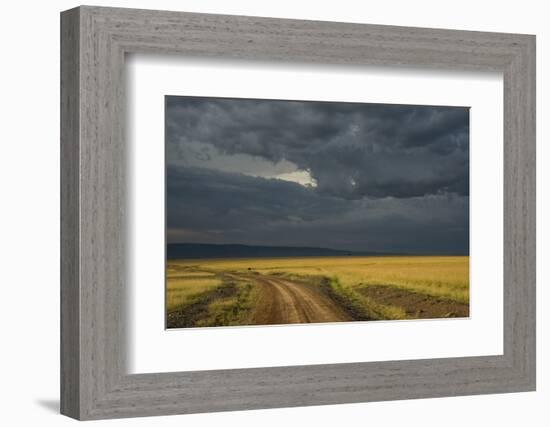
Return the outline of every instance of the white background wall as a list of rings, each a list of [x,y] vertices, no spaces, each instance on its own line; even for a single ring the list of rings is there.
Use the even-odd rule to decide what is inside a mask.
[[[0,176],[2,204],[0,211],[0,249],[1,269],[0,324],[2,328],[0,355],[2,371],[0,378],[1,421],[3,425],[67,425],[73,421],[58,414],[59,304],[59,11],[77,6],[77,1],[4,1],[1,17],[2,62],[0,66]],[[550,279],[545,263],[549,255],[549,225],[544,219],[550,216],[548,194],[549,171],[542,169],[549,159],[549,146],[543,142],[549,139],[549,125],[543,121],[550,115],[548,83],[550,72],[550,27],[544,1],[494,1],[464,0],[449,2],[423,0],[407,1],[386,0],[382,2],[293,0],[260,1],[248,0],[128,1],[95,1],[99,5],[355,22],[492,31],[531,33],[537,35],[538,75],[538,316],[538,392],[527,393],[314,407],[109,421],[109,425],[132,426],[160,425],[215,426],[297,425],[301,423],[329,426],[351,424],[375,425],[440,426],[492,425],[499,426],[545,426],[550,424],[550,373],[547,362],[550,340],[547,325],[550,321],[547,306],[550,293],[545,285]]]

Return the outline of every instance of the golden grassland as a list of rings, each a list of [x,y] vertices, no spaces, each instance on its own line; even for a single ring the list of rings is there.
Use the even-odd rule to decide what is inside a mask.
[[[191,301],[195,295],[199,295],[204,292],[212,290],[220,286],[222,283],[221,279],[212,275],[212,277],[205,277],[195,276],[190,274],[189,277],[183,277],[181,276],[175,277],[168,275],[167,283],[166,304],[167,310],[171,311]]]
[[[280,273],[301,276],[326,276],[332,278],[337,277],[343,286],[350,287],[372,284],[392,285],[434,296],[440,296],[467,303],[469,299],[469,257],[465,256],[442,257],[438,256],[388,256],[386,257],[313,257],[291,258],[243,259],[187,260],[175,261],[180,266],[194,267],[198,270],[212,272],[235,271],[245,272],[250,268],[262,274]]]
[[[227,274],[255,274],[265,276],[276,276],[309,283],[313,286],[325,286],[324,290],[339,304],[346,306],[355,312],[364,312],[369,319],[401,319],[422,317],[420,312],[426,308],[426,302],[421,300],[420,295],[427,301],[454,303],[463,307],[469,303],[469,256],[350,256],[346,257],[315,257],[227,259],[170,260],[167,266],[167,312],[182,310],[187,306],[209,296],[209,302],[203,308],[213,313],[198,321],[197,326],[216,324],[244,324],[252,311],[257,290],[251,283],[231,283],[238,290],[223,298],[212,298],[212,291],[228,285]],[[407,295],[421,301],[417,312],[407,306]],[[452,311],[447,315],[438,315],[438,317],[455,317]],[[236,313],[233,317],[227,313]]]
[[[202,270],[179,261],[167,263],[167,272],[166,312],[169,313],[195,305],[204,306],[200,308],[208,311],[208,316],[204,316],[196,321],[193,326],[209,326],[246,324],[248,317],[243,314],[252,312],[250,305],[255,299],[255,290],[250,284],[233,281],[229,284],[219,272],[212,272],[208,269]],[[211,297],[205,302],[207,296]],[[223,291],[216,294],[219,290]]]

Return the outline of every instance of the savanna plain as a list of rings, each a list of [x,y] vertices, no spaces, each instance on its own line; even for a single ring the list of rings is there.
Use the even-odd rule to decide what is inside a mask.
[[[335,256],[329,257],[257,258],[225,259],[168,259],[166,277],[166,324],[168,328],[175,328],[312,323],[469,317],[469,256]]]

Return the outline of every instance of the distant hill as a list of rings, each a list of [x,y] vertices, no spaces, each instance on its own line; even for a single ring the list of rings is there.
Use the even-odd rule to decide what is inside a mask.
[[[308,247],[261,246],[256,246],[236,244],[212,244],[190,243],[167,244],[167,259],[188,259],[211,258],[240,258],[295,257],[336,256],[369,255],[376,255],[376,253],[354,252],[324,248]]]

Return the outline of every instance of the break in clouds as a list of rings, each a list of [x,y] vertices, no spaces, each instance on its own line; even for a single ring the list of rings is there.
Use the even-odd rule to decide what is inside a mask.
[[[469,109],[462,107],[446,107],[182,97],[166,97],[167,219],[167,238],[169,243],[181,242],[323,247],[347,250],[410,253],[469,253]]]

